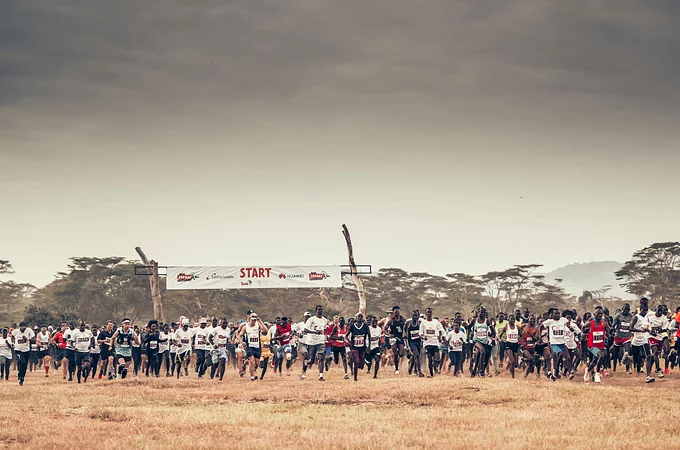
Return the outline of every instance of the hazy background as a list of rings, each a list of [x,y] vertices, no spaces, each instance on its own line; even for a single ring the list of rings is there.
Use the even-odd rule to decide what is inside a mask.
[[[521,263],[543,263],[548,270],[574,261],[626,260],[633,251],[655,241],[678,240],[680,104],[680,7],[678,2],[588,1],[260,1],[169,2],[3,1],[0,6],[0,258],[12,261],[16,280],[43,285],[75,255],[136,257],[134,246],[141,245],[148,255],[167,265],[313,264],[346,263],[346,249],[339,225],[347,222],[355,242],[357,263],[443,274],[453,272],[481,273]]]

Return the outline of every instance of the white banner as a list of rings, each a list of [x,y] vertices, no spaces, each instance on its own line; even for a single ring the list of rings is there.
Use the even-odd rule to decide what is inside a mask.
[[[167,290],[194,289],[245,289],[342,287],[341,270],[341,266],[288,266],[226,267],[218,266],[214,267],[196,266],[183,267],[167,266]]]

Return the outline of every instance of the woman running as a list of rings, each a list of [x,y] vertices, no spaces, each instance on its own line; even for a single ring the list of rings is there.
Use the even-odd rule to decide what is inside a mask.
[[[540,355],[537,351],[536,347],[540,344],[540,328],[536,326],[536,317],[532,314],[528,317],[528,322],[522,327],[521,336],[521,344],[525,361],[527,365],[524,377],[528,377],[529,373],[536,371],[536,380],[540,379],[540,368],[541,364]]]
[[[516,325],[514,316],[510,315],[506,324],[502,329],[499,337],[501,341],[505,340],[505,353],[504,357],[506,361],[509,361],[508,366],[513,379],[515,376],[515,369],[517,365],[517,361],[519,352],[519,330]]]

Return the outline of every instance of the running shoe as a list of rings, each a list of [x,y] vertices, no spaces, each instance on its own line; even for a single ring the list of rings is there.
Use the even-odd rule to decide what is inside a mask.
[[[395,370],[395,375],[399,375],[400,374],[399,370]]]
[[[586,369],[584,373],[583,379],[586,383],[588,382],[590,378],[589,374],[589,370]]]
[[[601,378],[599,373],[597,372],[595,372],[594,375],[594,381],[595,383],[599,383],[601,382]]]
[[[645,383],[651,383],[655,382],[655,379],[653,377],[649,376],[647,378],[646,376]]]
[[[669,369],[665,369],[664,372],[664,374],[670,374],[670,373]]]
[[[323,376],[321,377],[319,377],[319,381],[321,382],[325,382],[326,381]]]
[[[303,373],[300,378],[302,379],[306,379],[306,375]]]
[[[556,379],[555,375],[551,373],[549,377],[551,381],[555,382],[556,380]]]
[[[346,380],[350,378],[348,374],[345,374],[344,376],[344,380],[345,378]]]

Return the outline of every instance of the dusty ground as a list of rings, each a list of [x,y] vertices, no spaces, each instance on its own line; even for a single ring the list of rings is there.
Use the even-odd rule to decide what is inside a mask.
[[[21,388],[13,371],[10,381],[0,381],[0,446],[22,448],[171,448],[357,448],[478,448],[483,445],[495,448],[632,448],[680,448],[675,433],[659,427],[679,423],[680,414],[675,393],[680,386],[680,373],[646,386],[642,377],[619,374],[606,378],[601,385],[584,385],[582,381],[512,380],[506,374],[488,379],[455,378],[445,375],[431,379],[419,379],[385,370],[377,381],[362,373],[358,382],[342,379],[342,370],[333,366],[325,384],[318,381],[313,370],[304,382],[298,376],[284,377],[268,373],[264,380],[253,382],[230,371],[223,382],[196,379],[192,371],[188,379],[145,378],[110,381],[91,381],[80,385],[63,381],[60,375],[45,379],[42,372],[31,373]]]

